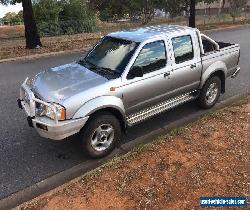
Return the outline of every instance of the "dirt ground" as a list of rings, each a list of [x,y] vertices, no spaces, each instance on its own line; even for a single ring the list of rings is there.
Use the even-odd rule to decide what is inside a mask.
[[[77,209],[99,210],[104,209],[164,209],[179,210],[184,209],[188,210],[195,209],[200,209],[199,204],[199,198],[209,196],[250,196],[250,190],[250,92],[247,98],[231,106],[218,111],[212,112],[199,120],[182,128],[175,129],[167,135],[158,138],[152,143],[137,148],[133,151],[122,157],[113,159],[105,165],[54,190],[16,208],[18,209],[42,209],[46,210]]]
[[[19,57],[32,55],[37,54],[41,54],[51,52],[65,51],[76,50],[83,50],[83,51],[92,46],[100,39],[100,37],[112,31],[122,30],[128,28],[140,27],[143,25],[136,23],[107,23],[99,22],[98,25],[99,30],[95,33],[85,33],[73,35],[68,35],[53,37],[45,37],[41,38],[41,40],[43,47],[39,49],[26,49],[24,34],[24,26],[0,26],[0,60],[3,59]],[[245,20],[237,19],[237,21],[234,25],[230,19],[226,21],[206,24],[202,23],[204,21],[198,18],[197,22],[199,30],[205,30],[218,28],[222,28],[250,23],[250,18]],[[149,23],[149,25],[168,24],[172,24],[185,25],[186,21],[177,20],[170,22],[165,19],[161,20],[155,20]]]
[[[0,60],[3,59],[19,57],[37,54],[41,54],[50,52],[54,52],[76,50],[78,49],[83,51],[92,46],[99,40],[103,33],[86,33],[73,35],[69,35],[54,37],[45,37],[41,38],[41,40],[43,47],[39,49],[26,49],[26,45],[24,37],[22,37],[23,32],[21,31],[20,27],[10,26],[0,26]],[[20,33],[20,37],[11,37],[11,35]],[[9,36],[9,38],[1,38]]]

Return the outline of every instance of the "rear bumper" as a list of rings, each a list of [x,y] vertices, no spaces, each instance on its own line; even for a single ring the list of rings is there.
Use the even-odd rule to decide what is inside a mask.
[[[237,68],[233,74],[232,74],[231,78],[236,78],[240,72],[241,68],[239,67],[237,67]]]

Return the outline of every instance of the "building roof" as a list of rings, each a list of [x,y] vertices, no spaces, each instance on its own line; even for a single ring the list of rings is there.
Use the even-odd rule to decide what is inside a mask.
[[[151,26],[143,28],[132,29],[124,31],[113,32],[113,33],[108,34],[109,36],[119,38],[133,41],[138,42],[142,42],[148,39],[161,36],[161,37],[165,37],[169,35],[170,34],[179,34],[184,32],[193,31],[194,29],[186,26],[168,25],[159,25],[157,26]]]

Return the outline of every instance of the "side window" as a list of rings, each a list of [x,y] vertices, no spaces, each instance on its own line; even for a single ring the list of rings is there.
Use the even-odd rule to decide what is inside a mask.
[[[204,38],[202,38],[202,42],[204,51],[205,54],[216,50],[216,48],[214,44],[208,40]]]
[[[140,52],[133,66],[133,67],[138,66],[138,67],[142,67],[143,71],[144,74],[158,70],[165,67],[166,65],[166,50],[165,46],[164,41],[157,41],[145,45]]]
[[[177,64],[180,63],[190,60],[194,58],[194,54],[192,40],[190,35],[186,35],[188,36],[184,36],[173,38],[172,41],[175,57],[175,61]]]

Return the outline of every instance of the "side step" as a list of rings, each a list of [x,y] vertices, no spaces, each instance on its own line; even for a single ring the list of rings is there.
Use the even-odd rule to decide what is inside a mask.
[[[193,92],[185,94],[179,96],[168,100],[156,105],[143,110],[134,114],[130,115],[126,118],[128,125],[131,126],[141,122],[158,114],[176,107],[189,101],[196,99],[198,96],[198,91],[193,91]]]

